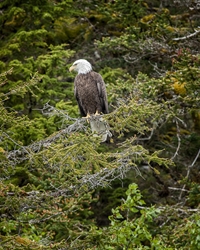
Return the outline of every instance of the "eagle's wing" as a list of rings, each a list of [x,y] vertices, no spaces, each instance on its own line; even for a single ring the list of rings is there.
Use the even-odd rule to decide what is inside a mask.
[[[86,116],[86,115],[82,107],[80,100],[78,96],[78,94],[76,86],[74,86],[74,95],[77,101],[79,109],[81,116]]]
[[[105,83],[103,79],[100,74],[96,73],[96,80],[99,96],[103,112],[105,114],[109,113],[108,106],[107,95]]]

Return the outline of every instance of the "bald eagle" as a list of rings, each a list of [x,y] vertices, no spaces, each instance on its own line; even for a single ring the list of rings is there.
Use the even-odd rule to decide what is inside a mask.
[[[93,71],[91,64],[87,60],[83,59],[79,59],[73,63],[69,70],[71,71],[73,70],[78,73],[74,81],[74,94],[77,101],[81,116],[88,118],[92,115],[93,118],[89,119],[92,132],[96,135],[102,135],[102,142],[105,142],[108,138],[112,136],[112,135],[108,129],[108,125],[102,117],[98,115],[103,114],[108,114],[108,103],[107,98],[106,87],[102,77],[99,73]]]

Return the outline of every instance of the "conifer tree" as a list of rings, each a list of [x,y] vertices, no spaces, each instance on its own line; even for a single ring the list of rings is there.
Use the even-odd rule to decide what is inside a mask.
[[[200,153],[199,118],[199,52],[198,48],[199,21],[196,17],[197,5],[193,1],[176,5],[175,1],[162,1],[162,5],[156,1],[87,1],[31,1],[27,3],[18,0],[1,2],[1,40],[0,65],[1,69],[0,84],[0,214],[0,249],[175,249],[199,249],[199,223],[200,219],[199,202],[199,179],[198,167]],[[73,56],[77,58],[87,56],[102,75],[106,83],[111,113],[103,116],[109,124],[114,135],[110,144],[102,144],[100,138],[93,136],[85,119],[80,117],[73,93],[73,75],[67,71]]]

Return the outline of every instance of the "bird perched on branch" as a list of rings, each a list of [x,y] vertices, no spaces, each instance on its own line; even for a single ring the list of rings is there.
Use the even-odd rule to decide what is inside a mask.
[[[74,70],[78,73],[74,81],[74,94],[78,104],[81,115],[86,118],[90,123],[91,129],[95,136],[102,135],[102,142],[104,142],[112,136],[112,135],[108,128],[108,125],[104,119],[103,120],[102,114],[108,114],[108,103],[107,98],[106,87],[103,79],[99,73],[93,71],[91,64],[87,60],[83,59],[79,59],[73,63],[69,70],[72,71]]]

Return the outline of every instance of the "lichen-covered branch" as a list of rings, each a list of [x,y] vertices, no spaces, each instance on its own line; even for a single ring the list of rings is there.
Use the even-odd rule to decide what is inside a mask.
[[[188,39],[197,35],[200,33],[200,29],[199,30],[195,30],[195,32],[188,35],[181,37],[171,39],[174,41],[179,41]],[[199,28],[200,28],[200,27],[197,27]]]

